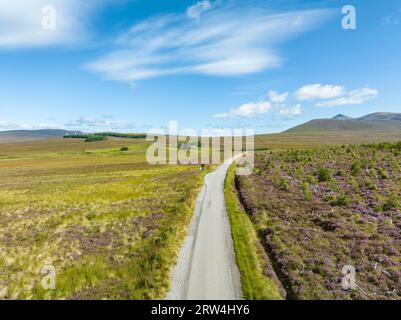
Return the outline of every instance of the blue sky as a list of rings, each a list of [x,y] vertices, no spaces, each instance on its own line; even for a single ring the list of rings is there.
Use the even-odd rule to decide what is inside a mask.
[[[11,3],[0,0],[0,130],[47,128],[64,128],[72,130],[97,131],[111,130],[145,132],[151,128],[167,126],[169,120],[177,120],[180,128],[254,128],[257,133],[278,132],[311,119],[330,117],[340,113],[352,116],[361,116],[375,111],[401,112],[401,5],[398,0],[372,1],[314,1],[278,0],[274,1],[204,0],[200,1],[170,0],[87,0],[33,0],[29,2],[16,0]],[[341,7],[352,4],[356,10],[356,30],[343,30]],[[43,6],[50,4],[56,11],[56,30],[42,28],[42,20],[48,17],[49,11],[42,12]]]

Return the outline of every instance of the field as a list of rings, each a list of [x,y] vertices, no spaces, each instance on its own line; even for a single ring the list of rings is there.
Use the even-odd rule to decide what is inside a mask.
[[[81,139],[50,139],[19,143],[0,144],[0,299],[163,299],[169,287],[169,273],[174,264],[192,214],[194,202],[204,177],[198,166],[151,166],[146,162],[145,151],[149,144],[145,140],[110,137],[104,141],[85,142]],[[256,161],[255,173],[247,177],[235,177],[233,167],[229,172],[225,188],[226,202],[244,296],[249,299],[401,299],[401,281],[401,144],[391,143],[324,147],[324,145],[337,145],[346,135],[331,136],[326,139],[312,136],[271,135],[256,137]],[[347,264],[356,268],[356,290],[344,290],[341,286],[343,275],[342,270]],[[55,268],[55,289],[43,289],[42,282],[50,266]]]
[[[286,289],[287,299],[401,299],[401,202],[401,144],[382,143],[374,145],[333,147],[313,150],[297,150],[257,153],[255,173],[247,177],[237,177],[236,182],[241,201],[251,218],[260,240],[273,265],[275,272]],[[343,277],[342,270],[348,264],[356,269],[356,290],[343,290],[341,285]]]
[[[139,139],[124,139],[110,138],[106,141],[86,143],[77,139],[57,139],[0,145],[0,299],[137,299],[163,298],[169,286],[169,272],[178,254],[180,245],[192,214],[193,203],[203,180],[198,166],[150,166],[145,159],[146,141]],[[56,289],[43,289],[42,280],[46,275],[41,272],[52,265],[56,273]],[[128,147],[128,151],[120,151],[121,147]]]

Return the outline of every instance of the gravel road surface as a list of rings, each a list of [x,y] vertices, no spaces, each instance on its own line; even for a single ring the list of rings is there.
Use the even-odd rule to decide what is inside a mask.
[[[190,225],[188,234],[181,249],[178,262],[172,273],[171,280],[171,289],[167,296],[168,300],[181,299],[189,299],[212,300],[216,299],[229,300],[237,300],[242,298],[240,275],[236,263],[234,250],[229,221],[226,210],[224,192],[224,183],[227,172],[232,160],[220,165],[215,171],[205,176],[205,183],[198,197],[193,218]]]

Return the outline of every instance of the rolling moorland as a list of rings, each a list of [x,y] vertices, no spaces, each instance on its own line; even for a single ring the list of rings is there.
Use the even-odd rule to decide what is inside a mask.
[[[338,115],[331,119],[314,120],[280,134],[256,136],[256,160],[254,173],[249,176],[236,176],[230,170],[226,183],[226,199],[238,265],[241,275],[244,296],[249,299],[363,299],[401,299],[401,239],[399,231],[401,226],[401,114],[377,113],[356,119]],[[356,290],[342,290],[343,269],[347,265],[352,265],[356,272]],[[271,151],[262,151],[265,146]]]
[[[249,176],[236,177],[236,185],[241,201],[253,224],[268,257],[267,261],[274,270],[288,299],[401,299],[401,200],[401,142],[353,146],[346,146],[309,150],[294,150],[271,153],[272,152],[257,153],[255,172]],[[356,290],[346,291],[341,288],[342,268],[347,265],[352,265],[356,270]]]
[[[0,160],[0,299],[148,299],[163,298],[169,286],[169,272],[174,263],[192,213],[194,201],[203,180],[198,166],[150,166],[145,160],[145,151],[148,145],[143,139],[125,139],[111,138],[105,141],[87,143],[80,139],[54,139],[1,145]],[[56,290],[42,290],[42,268],[46,265],[54,265],[56,272]]]
[[[94,299],[98,298],[135,299],[164,298],[169,287],[169,275],[178,255],[204,175],[197,166],[150,166],[145,160],[145,151],[149,144],[139,136],[134,139],[110,136],[105,139],[62,139],[69,132],[61,131],[49,138],[36,133],[0,132],[0,299]],[[401,152],[399,143],[370,144],[385,141],[401,141],[401,127],[396,114],[374,114],[369,116],[369,127],[375,126],[372,131],[353,125],[356,120],[340,115],[333,119],[313,120],[306,130],[301,126],[280,134],[256,136],[256,169],[250,177],[236,177],[232,167],[226,182],[225,194],[244,297],[251,299],[400,299],[400,242]],[[356,268],[357,291],[341,290],[342,267],[351,264]],[[43,290],[41,286],[42,268],[50,263],[56,268],[57,290]],[[330,122],[335,129],[324,131],[323,122]]]

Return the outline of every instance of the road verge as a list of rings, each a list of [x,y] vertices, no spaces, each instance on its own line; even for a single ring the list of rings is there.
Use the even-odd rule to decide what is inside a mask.
[[[236,165],[235,163],[229,168],[225,183],[225,199],[227,211],[231,227],[231,231],[236,255],[236,260],[241,276],[241,283],[244,299],[269,300],[278,300],[283,299],[283,293],[273,272],[268,258],[265,254],[257,237],[256,232],[250,219],[239,202],[235,186],[235,173]]]

